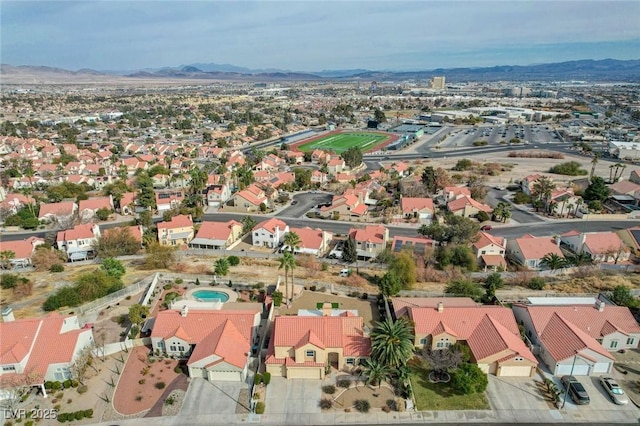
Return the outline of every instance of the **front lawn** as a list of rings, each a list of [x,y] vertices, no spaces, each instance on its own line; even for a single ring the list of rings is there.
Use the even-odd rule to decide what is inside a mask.
[[[491,409],[484,393],[466,395],[456,394],[449,383],[431,383],[428,379],[429,370],[423,365],[418,365],[418,363],[410,362],[411,373],[410,378],[416,403],[416,409],[420,411],[441,410],[486,410]]]

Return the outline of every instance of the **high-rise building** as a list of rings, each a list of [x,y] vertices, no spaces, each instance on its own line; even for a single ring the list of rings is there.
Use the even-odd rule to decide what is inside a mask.
[[[430,87],[431,89],[444,90],[446,87],[445,82],[445,78],[444,76],[441,76],[437,77],[433,77],[430,81]]]

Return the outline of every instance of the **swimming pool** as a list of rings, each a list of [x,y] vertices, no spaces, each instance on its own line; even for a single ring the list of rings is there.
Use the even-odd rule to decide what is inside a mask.
[[[191,296],[197,300],[200,300],[204,302],[215,302],[213,301],[227,302],[229,299],[229,295],[223,292],[214,290],[199,290],[192,293]]]

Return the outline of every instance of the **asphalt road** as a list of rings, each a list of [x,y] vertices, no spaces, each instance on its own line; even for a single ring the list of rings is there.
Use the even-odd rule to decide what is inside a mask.
[[[333,197],[333,193],[321,192],[309,192],[305,193],[300,193],[293,196],[292,201],[296,201],[296,205],[291,205],[285,208],[278,213],[278,216],[297,217],[304,217],[305,213],[307,212],[315,206],[319,204],[330,203]]]
[[[512,212],[512,219],[520,224],[535,223],[544,222],[544,220],[534,213],[525,210],[521,210],[514,206],[513,205]],[[498,190],[494,188],[490,188],[484,201],[489,205],[494,207],[500,202],[505,202],[509,203],[510,202],[503,197],[510,192],[509,191],[503,190]]]

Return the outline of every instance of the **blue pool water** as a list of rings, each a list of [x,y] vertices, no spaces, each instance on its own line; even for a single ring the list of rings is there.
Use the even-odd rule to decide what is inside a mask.
[[[193,297],[199,300],[206,302],[212,302],[217,301],[226,302],[229,300],[229,296],[226,293],[213,290],[199,290],[191,294]]]

